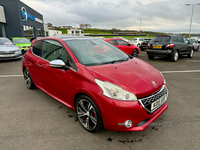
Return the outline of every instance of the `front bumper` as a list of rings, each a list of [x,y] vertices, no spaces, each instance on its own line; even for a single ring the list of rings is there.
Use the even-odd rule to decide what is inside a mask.
[[[147,49],[147,54],[151,56],[165,57],[172,56],[172,50],[157,50],[151,49]]]
[[[104,126],[107,130],[120,131],[141,131],[148,127],[151,123],[163,113],[168,107],[169,106],[165,103],[167,102],[162,103],[154,112],[150,113],[145,109],[139,101],[124,101],[114,100],[106,97],[102,95],[98,98],[101,103],[101,108],[103,108],[102,119],[103,117]],[[132,126],[128,128],[124,126],[124,124],[127,120],[131,120],[133,123],[133,125]]]
[[[0,60],[8,60],[21,59],[22,58],[22,54],[20,52],[19,54],[5,55],[0,55]]]

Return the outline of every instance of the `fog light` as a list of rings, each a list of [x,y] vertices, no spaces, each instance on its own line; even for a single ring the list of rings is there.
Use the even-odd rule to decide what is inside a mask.
[[[128,121],[125,121],[124,126],[127,128],[131,127],[133,124],[134,123],[130,120],[126,120]]]

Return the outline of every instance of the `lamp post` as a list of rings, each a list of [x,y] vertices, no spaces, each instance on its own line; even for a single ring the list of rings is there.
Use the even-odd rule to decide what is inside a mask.
[[[193,14],[194,8],[195,5],[200,5],[200,3],[196,4],[185,4],[187,6],[192,6],[192,11],[190,24],[189,33],[189,38],[190,36],[190,35],[192,23]]]
[[[142,19],[140,19],[140,35],[141,33],[141,23]]]

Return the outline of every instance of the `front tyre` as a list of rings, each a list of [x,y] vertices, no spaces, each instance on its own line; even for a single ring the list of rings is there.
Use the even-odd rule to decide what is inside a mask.
[[[77,99],[76,104],[75,106],[78,119],[80,123],[83,127],[85,129],[90,132],[95,132],[99,130],[103,127],[103,123],[100,112],[98,108],[95,103],[94,103],[92,99],[91,99],[87,96],[86,95],[82,95]]]
[[[31,89],[35,88],[35,86],[33,82],[29,72],[28,69],[25,68],[24,71],[24,81],[27,88]]]

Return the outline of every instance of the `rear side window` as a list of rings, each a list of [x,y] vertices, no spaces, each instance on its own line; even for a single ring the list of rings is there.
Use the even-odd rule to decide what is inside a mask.
[[[39,41],[38,41],[33,44],[32,51],[34,54],[41,57],[42,53],[42,51],[43,41],[41,40]]]
[[[155,36],[157,37],[153,37],[152,41],[155,42],[167,43],[170,42],[171,37],[169,36]]]

